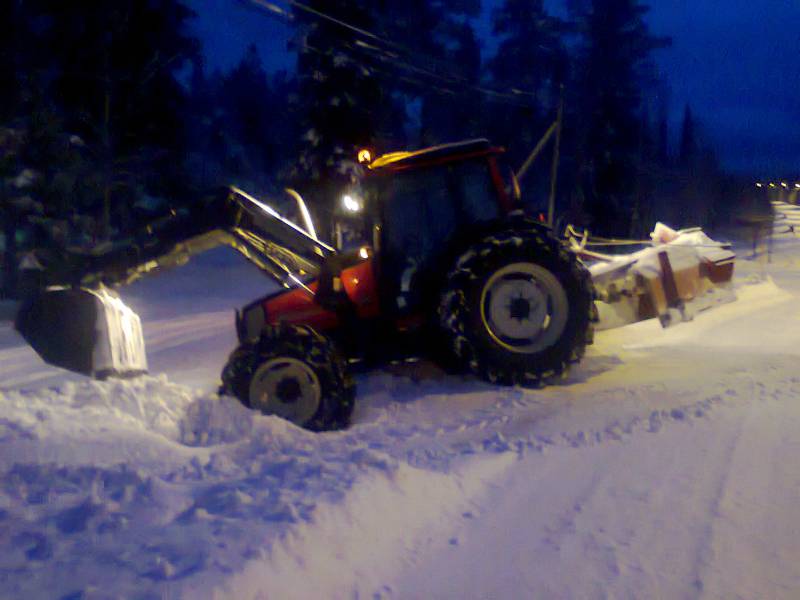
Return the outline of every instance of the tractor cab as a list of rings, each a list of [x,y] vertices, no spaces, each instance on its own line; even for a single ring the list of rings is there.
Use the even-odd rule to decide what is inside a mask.
[[[394,152],[371,160],[363,154],[359,155],[366,167],[365,175],[356,188],[346,191],[341,200],[341,219],[335,223],[336,241],[340,247],[367,247],[374,256],[381,287],[382,308],[388,314],[407,316],[424,309],[430,299],[426,293],[435,290],[443,264],[469,239],[518,208],[519,198],[505,183],[498,159],[503,150],[492,146],[485,138],[437,146],[411,152]]]

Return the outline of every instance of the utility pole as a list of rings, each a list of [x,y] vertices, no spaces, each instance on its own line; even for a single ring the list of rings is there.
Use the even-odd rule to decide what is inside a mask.
[[[551,171],[550,193],[549,197],[547,221],[548,226],[552,228],[554,223],[555,201],[560,153],[561,138],[563,123],[564,101],[564,87],[562,83],[560,87],[560,95],[558,113],[556,122],[554,150]]]

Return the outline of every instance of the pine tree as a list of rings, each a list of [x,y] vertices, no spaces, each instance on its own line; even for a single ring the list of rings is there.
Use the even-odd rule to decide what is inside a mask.
[[[483,135],[481,119],[481,95],[474,89],[480,84],[481,74],[481,48],[473,27],[467,20],[459,23],[453,23],[452,41],[454,45],[451,50],[445,50],[446,61],[454,65],[460,81],[451,88],[445,83],[446,92],[428,92],[423,97],[421,120],[421,145],[430,145]]]
[[[436,2],[399,4],[406,15],[404,20],[411,23],[411,28],[395,33],[405,46],[417,50],[409,55],[408,62],[421,66],[431,76],[415,89],[408,90],[410,98],[417,98],[421,103],[419,144],[423,146],[446,142],[479,134],[480,123],[477,118],[481,111],[481,96],[474,91],[480,83],[482,62],[480,46],[469,20],[480,13],[480,2],[475,0],[463,0],[459,2]]]
[[[632,201],[635,193],[642,134],[642,92],[651,66],[650,57],[653,50],[666,44],[666,40],[653,37],[644,20],[648,7],[638,0],[592,0],[576,4],[575,18],[581,33],[577,89],[582,135],[578,142],[578,157],[586,206],[596,231],[614,235],[628,235],[631,228]]]
[[[393,150],[406,145],[429,144],[479,133],[480,99],[469,92],[480,82],[480,47],[468,18],[478,13],[481,6],[477,0],[454,2],[419,0],[386,0],[376,3],[363,0],[348,0],[335,4],[319,1],[293,9],[300,26],[300,41],[298,47],[298,112],[301,116],[302,130],[298,164],[293,177],[295,186],[310,191],[308,195],[318,206],[318,217],[331,213],[342,188],[351,184],[356,150],[362,146],[375,147],[380,151]]]
[[[372,107],[382,102],[381,90],[374,73],[362,65],[349,49],[354,34],[350,29],[299,9],[294,8],[297,19],[302,24],[301,39],[297,63],[303,129],[300,158],[296,174],[298,181],[327,187],[329,183],[342,185],[348,181],[347,167],[355,157],[358,148],[372,145],[375,127]],[[349,0],[332,5],[321,0],[308,4],[312,9],[320,11],[342,22],[366,29],[372,25],[368,11],[360,0]]]
[[[492,85],[499,90],[520,90],[518,104],[493,110],[490,121],[493,140],[508,147],[511,160],[518,165],[533,147],[555,116],[560,94],[560,86],[566,82],[568,61],[563,38],[565,23],[547,13],[543,0],[506,0],[493,14],[493,33],[501,39],[497,53],[489,63]]]
[[[108,237],[114,219],[122,227],[133,200],[142,188],[166,194],[178,194],[182,185],[180,167],[185,148],[182,116],[186,111],[185,93],[177,75],[198,48],[197,42],[186,33],[186,26],[193,13],[177,0],[122,0],[112,3],[97,3],[91,0],[80,0],[67,4],[53,0],[40,0],[37,13],[47,25],[42,37],[55,75],[52,92],[64,117],[66,128],[79,136],[89,147],[97,176],[92,178],[101,199],[100,221],[101,237]]]
[[[16,176],[20,169],[18,161],[19,132],[8,127],[18,114],[21,92],[21,82],[20,63],[22,58],[19,46],[28,24],[22,13],[21,6],[15,2],[2,2],[0,6],[0,81],[4,81],[4,91],[0,96],[0,219],[2,226],[3,249],[0,282],[0,295],[11,296],[16,286],[17,269],[16,260],[16,237],[18,225],[18,209],[12,201],[12,177]]]
[[[203,190],[220,183],[217,156],[220,144],[215,139],[216,124],[219,118],[216,91],[215,78],[207,76],[204,57],[198,54],[191,59],[191,71],[188,90],[188,110],[186,114],[187,145],[189,150],[186,162],[187,168],[192,175],[192,184]]]
[[[267,170],[273,158],[276,149],[272,145],[271,126],[276,120],[269,110],[272,100],[272,93],[267,76],[255,46],[251,45],[240,62],[224,77],[219,100],[224,114],[225,132],[228,139],[237,147],[236,151],[229,147],[229,153],[233,163],[238,167],[236,175],[246,177]]]
[[[480,47],[470,20],[480,13],[480,0],[384,0],[369,4],[370,17],[378,38],[366,40],[371,48],[358,55],[379,79],[384,96],[383,110],[377,113],[378,140],[393,140],[394,144],[425,145],[453,139],[479,129],[476,117],[480,112],[480,99],[474,92],[480,81],[481,67]],[[408,126],[404,134],[398,124],[406,121]],[[459,114],[453,114],[453,108],[459,109]]]
[[[4,120],[12,116],[16,111],[20,96],[21,63],[24,57],[21,51],[22,39],[28,27],[28,22],[22,13],[22,6],[16,2],[7,1],[0,3],[0,79],[3,83],[3,92],[0,96],[0,120]]]
[[[20,167],[18,159],[19,133],[11,129],[3,127],[0,131],[0,219],[2,223],[3,249],[0,282],[0,297],[13,297],[16,289],[17,271],[17,248],[16,239],[20,216],[20,211],[15,202],[12,178],[20,173]]]

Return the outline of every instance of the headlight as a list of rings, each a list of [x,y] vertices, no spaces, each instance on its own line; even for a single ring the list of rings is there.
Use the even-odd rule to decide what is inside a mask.
[[[342,199],[342,203],[345,209],[351,212],[360,212],[362,209],[362,205],[360,201],[356,198],[350,195],[344,195]]]

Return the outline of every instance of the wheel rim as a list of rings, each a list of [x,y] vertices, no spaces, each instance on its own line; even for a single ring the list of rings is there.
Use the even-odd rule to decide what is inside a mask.
[[[251,380],[249,394],[251,406],[266,414],[279,416],[299,425],[307,423],[318,411],[322,395],[320,382],[316,372],[306,363],[293,357],[277,357],[267,361],[258,367]]]
[[[567,295],[562,285],[550,271],[534,263],[517,263],[508,265],[494,273],[486,282],[482,291],[480,304],[482,321],[491,338],[504,348],[513,352],[526,354],[539,352],[555,343],[564,331],[569,311]]]

